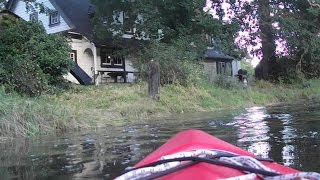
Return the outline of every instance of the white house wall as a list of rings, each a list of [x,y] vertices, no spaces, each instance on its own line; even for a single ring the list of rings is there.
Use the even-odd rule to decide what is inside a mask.
[[[71,39],[71,44],[70,42],[71,48],[71,49],[77,51],[77,63],[92,79],[94,76],[94,65],[93,52],[93,45],[88,39],[84,38],[80,39]],[[68,76],[65,76],[66,79],[72,82],[77,83],[79,82],[69,73]],[[92,53],[93,54],[88,54],[88,52]]]
[[[101,65],[100,49],[97,47],[96,58],[96,68],[94,65],[94,60],[93,53],[95,53],[94,48],[94,44],[84,37],[80,40],[81,39],[71,39],[70,43],[72,50],[77,51],[77,63],[93,80],[94,76],[94,72],[99,70],[104,71],[123,71],[123,68],[102,68]],[[66,32],[73,33],[70,32],[71,28],[67,23],[65,19],[61,16],[61,12],[58,10],[60,17],[60,23],[55,25],[50,25],[49,14],[45,13],[38,13],[38,21],[40,21],[48,34],[56,33],[61,32]],[[39,9],[31,10],[27,11],[25,1],[19,0],[13,10],[13,13],[25,20],[28,21],[30,20],[30,16],[34,11],[39,12]],[[126,71],[133,72],[137,71],[132,67],[132,57],[125,57],[125,67]],[[52,4],[49,0],[36,0],[36,2],[41,3],[46,7],[52,10],[57,10]],[[69,73],[70,74],[63,76],[68,80],[75,83],[79,83],[73,76]],[[127,82],[133,82],[135,78],[133,73],[129,73],[127,77]],[[123,23],[123,13],[121,13],[119,18],[121,23]],[[123,37],[126,38],[131,38],[133,35],[124,34]],[[99,77],[97,79],[99,82]]]
[[[49,34],[66,31],[72,29],[69,26],[60,14],[62,12],[59,12],[60,16],[60,23],[58,24],[49,26],[49,14],[45,13],[38,13],[38,19],[43,25],[47,33]],[[32,14],[32,11],[27,11],[26,7],[26,3],[21,0],[19,0],[13,10],[14,13],[23,19],[27,21],[31,20],[30,19],[30,14]],[[37,0],[37,2],[42,3],[43,3],[43,5],[51,10],[56,10],[49,0]],[[39,9],[35,9],[35,11],[39,12]]]

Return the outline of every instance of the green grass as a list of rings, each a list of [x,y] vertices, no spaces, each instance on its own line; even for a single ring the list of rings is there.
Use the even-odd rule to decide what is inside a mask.
[[[299,101],[303,100],[312,101],[320,101],[320,80],[310,80],[311,87],[303,89],[301,85],[277,85],[266,82],[259,81],[247,88],[239,86],[227,89],[208,83],[196,86],[185,87],[178,85],[169,85],[161,88],[160,100],[156,101],[149,99],[147,93],[147,85],[142,83],[138,84],[110,84],[102,86],[75,86],[69,90],[60,93],[55,95],[44,95],[37,98],[30,98],[22,97],[17,94],[8,94],[4,92],[3,88],[0,88],[0,136],[31,136],[78,129],[108,126],[114,126],[137,122],[178,113],[195,112],[214,111],[222,109],[233,109],[257,105],[263,105],[275,103]]]

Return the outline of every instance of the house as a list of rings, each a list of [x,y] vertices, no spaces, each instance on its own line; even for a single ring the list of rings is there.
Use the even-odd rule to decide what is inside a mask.
[[[240,61],[239,60],[235,58],[225,54],[221,51],[219,49],[213,48],[208,48],[203,59],[203,63],[205,72],[206,72],[209,77],[210,80],[212,80],[218,75],[224,75],[234,77],[237,73],[239,69],[241,69]]]
[[[100,42],[96,41],[92,38],[93,25],[91,23],[90,18],[94,12],[89,0],[36,0],[36,2],[41,3],[46,7],[50,9],[50,11],[44,13],[40,13],[40,8],[38,7],[26,8],[26,3],[22,0],[9,0],[7,4],[6,9],[27,21],[39,21],[43,26],[48,34],[57,33],[62,33],[71,39],[70,43],[72,50],[70,53],[70,58],[78,65],[65,78],[75,83],[88,84],[93,83],[97,85],[107,82],[132,82],[135,78],[134,74],[135,70],[132,65],[133,58],[128,56],[121,56],[116,52],[121,48],[125,48],[125,46],[121,47],[116,47],[108,40]],[[123,38],[124,45],[133,36],[129,34],[125,34]]]

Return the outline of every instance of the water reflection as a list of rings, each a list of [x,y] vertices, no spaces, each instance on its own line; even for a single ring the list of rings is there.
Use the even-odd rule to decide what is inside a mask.
[[[239,145],[246,148],[246,150],[258,156],[265,158],[273,158],[269,157],[269,153],[272,147],[269,140],[272,137],[283,144],[281,155],[282,153],[282,161],[284,165],[289,166],[293,166],[297,158],[295,156],[295,146],[291,144],[296,137],[297,137],[295,128],[291,126],[292,122],[292,115],[283,113],[268,114],[266,107],[253,107],[246,109],[245,113],[239,115],[234,117],[234,121],[232,125],[239,127],[238,134],[238,138]],[[282,122],[282,126],[283,130],[280,130],[281,137],[279,138],[274,134],[270,133],[270,121],[278,121]]]
[[[268,141],[270,137],[268,133],[270,129],[265,120],[265,119],[269,117],[269,116],[266,111],[266,107],[251,107],[253,108],[248,108],[245,113],[239,115],[234,117],[234,120],[233,125],[239,127],[238,132],[238,139],[239,145],[243,147],[243,146],[247,147],[247,151],[248,151],[258,156],[265,158],[269,158],[270,144]]]
[[[187,115],[157,122],[108,128],[92,132],[80,132],[55,136],[41,137],[28,139],[0,140],[0,179],[60,179],[64,180],[75,179],[111,179],[122,173],[125,168],[133,165],[162,144],[171,136],[184,129],[196,128],[201,129],[226,141],[236,145],[262,157],[268,157],[285,164],[303,170],[316,171],[320,169],[320,156],[319,152],[320,140],[320,123],[319,119],[320,113],[315,109],[320,109],[320,104],[313,104],[309,106],[301,105],[262,107],[252,107],[234,116],[231,111],[227,114],[216,114],[218,113],[192,115],[189,119]]]
[[[295,138],[297,137],[296,132],[297,130],[293,127],[291,126],[292,122],[292,119],[290,115],[289,114],[285,114],[276,118],[280,119],[283,125],[283,131],[281,131],[282,136],[282,140],[284,144],[284,146],[282,149],[282,154],[283,164],[287,166],[292,166],[294,165],[295,155],[295,147],[292,143],[294,139]]]

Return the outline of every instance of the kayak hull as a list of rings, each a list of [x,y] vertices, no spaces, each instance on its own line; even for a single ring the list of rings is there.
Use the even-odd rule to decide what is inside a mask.
[[[254,155],[238,147],[232,145],[228,143],[199,130],[187,130],[179,133],[170,139],[164,144],[141,161],[134,167],[139,167],[159,160],[163,156],[164,156],[181,152],[199,149],[213,149],[222,151],[226,151],[240,155],[247,156],[255,157]],[[244,175],[244,173],[238,170],[222,166],[205,163],[200,163],[178,171],[174,173],[164,176],[160,179],[216,179],[227,178]],[[263,164],[276,171],[282,174],[287,174],[300,172],[296,170],[279,164],[274,162],[262,162]]]

